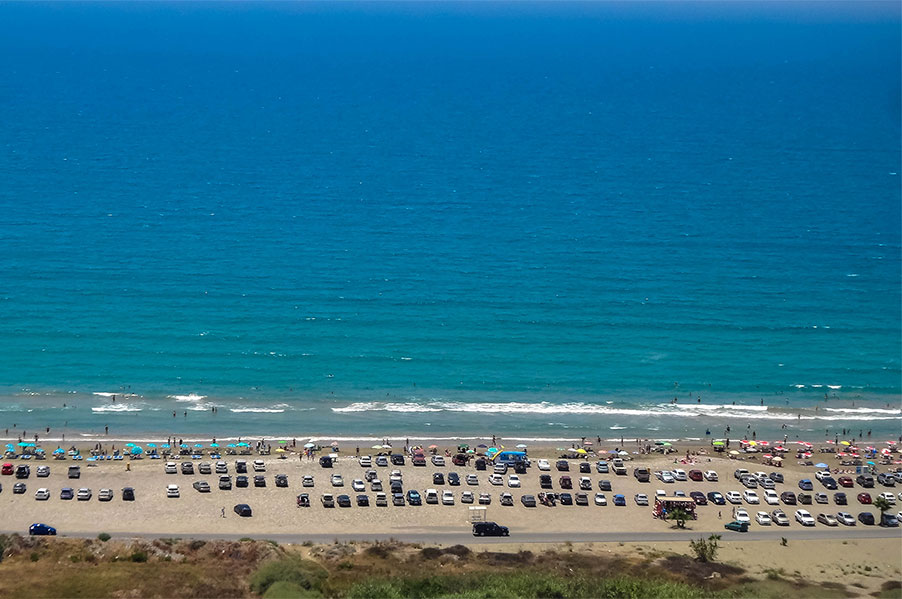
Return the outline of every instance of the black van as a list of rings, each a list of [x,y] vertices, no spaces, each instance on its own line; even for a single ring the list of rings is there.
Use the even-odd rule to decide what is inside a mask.
[[[507,527],[501,526],[493,522],[477,522],[473,524],[473,536],[509,536],[509,530]]]
[[[487,470],[486,469],[487,465],[485,458],[481,457],[475,461],[475,466],[476,470],[483,471]]]
[[[135,500],[135,495],[133,487],[126,487],[122,489],[122,499],[125,501],[131,501]]]

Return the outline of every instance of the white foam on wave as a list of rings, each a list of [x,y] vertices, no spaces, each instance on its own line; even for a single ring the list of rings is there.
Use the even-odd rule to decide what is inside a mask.
[[[229,412],[236,413],[283,413],[289,406],[286,404],[278,404],[268,407],[244,407],[230,408]]]
[[[902,415],[902,410],[901,410],[870,408],[825,408],[826,411],[841,413],[858,414],[883,414]]]
[[[663,404],[634,408],[620,408],[603,405],[574,402],[567,403],[477,402],[430,401],[426,402],[358,402],[342,407],[330,408],[337,413],[390,412],[397,413],[428,413],[443,412],[499,414],[565,414],[610,416],[661,417],[711,417],[750,420],[831,420],[837,416],[809,411],[800,413],[781,411],[769,411],[768,406],[751,405],[701,404]],[[889,419],[900,419],[900,412],[891,412],[886,416],[852,412],[843,415],[844,420]],[[549,423],[549,425],[563,425],[560,423]]]
[[[114,412],[112,413],[121,412],[138,412],[142,411],[142,408],[132,405],[122,403],[118,404],[114,404],[103,406],[93,407],[91,408],[92,412],[99,413]]]
[[[615,425],[609,427],[609,430],[623,430],[627,428],[627,427]]]
[[[120,397],[124,398],[129,397],[137,397],[137,395],[132,393],[114,392],[93,392],[92,395],[101,397],[105,397],[109,398],[114,397]]]
[[[194,402],[202,400],[206,398],[206,396],[192,393],[185,395],[170,395],[166,397],[173,399],[179,402]]]

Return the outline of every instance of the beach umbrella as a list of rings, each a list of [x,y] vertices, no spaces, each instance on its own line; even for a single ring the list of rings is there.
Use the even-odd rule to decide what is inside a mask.
[[[287,444],[287,441],[285,440],[281,440],[280,439],[279,444]]]
[[[470,449],[469,449],[465,451],[467,452],[465,453],[470,454],[474,454],[475,452],[474,450]]]
[[[829,467],[828,464],[824,463],[819,463],[814,465],[817,468],[827,468]]]
[[[181,445],[180,443],[180,448],[188,448],[188,445],[183,443]]]
[[[382,447],[382,449],[391,449],[392,447],[392,445],[388,444],[383,444]]]
[[[336,454],[335,453],[331,453],[330,455],[329,453],[329,457],[333,459],[337,459],[339,456]]]
[[[839,443],[845,446],[849,446],[852,444],[848,441],[842,441]]]
[[[162,444],[161,447],[167,449],[171,448],[170,447],[170,444],[166,443],[168,444]]]
[[[587,452],[585,449],[581,448],[574,451],[579,454],[586,454]]]
[[[149,443],[148,442],[147,447],[151,448],[155,448],[158,446],[154,443]]]
[[[124,446],[129,447],[134,447],[135,445],[135,443],[128,443]]]
[[[24,442],[21,442],[17,443],[17,446],[22,447],[28,447],[29,445],[28,443]]]
[[[211,443],[210,446],[212,448],[218,448],[219,446],[219,444],[217,443]]]
[[[286,450],[282,448],[278,448],[274,451],[276,451],[276,453],[285,453],[286,451]]]
[[[736,450],[732,450],[728,453],[730,453],[730,455],[739,455],[739,452]]]
[[[759,445],[765,446],[769,446],[769,442],[767,441],[758,441]]]
[[[51,453],[56,454],[64,454],[65,452],[65,450],[61,448],[58,448]]]
[[[783,461],[783,458],[778,456],[779,457],[774,457],[773,460],[775,462],[779,462]]]
[[[583,445],[588,446],[594,445],[593,444],[591,441],[587,440],[583,442]]]
[[[203,446],[202,444],[198,443],[197,443],[193,445],[195,446],[193,447],[198,448],[202,448]]]
[[[484,444],[480,444],[476,447],[482,449],[486,449],[488,446]]]
[[[240,442],[236,444],[239,447],[247,447],[250,445],[246,442]]]
[[[629,452],[625,451],[620,451],[618,454],[618,455],[623,456],[628,456],[629,454]]]
[[[609,452],[606,450],[598,450],[598,452],[596,453],[602,454],[606,454]]]
[[[143,448],[139,446],[136,445],[131,448],[131,454],[134,455],[139,455],[143,453]]]
[[[233,448],[237,447],[237,445],[233,443],[231,443],[226,446],[229,448]]]
[[[438,447],[438,446],[433,444],[428,447],[430,449],[437,449]]]
[[[870,461],[865,462],[869,465],[875,465],[875,462],[871,461]]]

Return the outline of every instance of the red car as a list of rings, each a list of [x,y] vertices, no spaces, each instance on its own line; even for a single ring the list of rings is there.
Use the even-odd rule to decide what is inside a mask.
[[[688,471],[688,477],[690,480],[698,482],[703,480],[703,475],[702,471],[695,469]]]
[[[858,501],[862,504],[872,504],[872,499],[870,494],[868,493],[860,493],[857,497]]]
[[[9,463],[4,463],[2,466],[2,474],[5,475],[12,475],[14,471],[14,469],[13,464]]]
[[[561,476],[559,482],[561,489],[572,489],[572,481],[570,476]]]
[[[843,476],[838,479],[838,484],[843,487],[850,488],[854,486],[854,482],[851,478],[847,476]]]

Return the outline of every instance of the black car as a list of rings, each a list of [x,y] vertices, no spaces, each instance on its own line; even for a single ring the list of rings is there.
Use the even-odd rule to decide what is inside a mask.
[[[579,467],[579,472],[582,473],[591,473],[591,464],[588,462],[580,462]]]
[[[509,536],[509,530],[507,527],[501,526],[493,522],[477,522],[473,524],[473,536]]]
[[[407,493],[407,504],[414,506],[418,506],[422,505],[422,499],[418,491],[410,489]]]
[[[527,466],[526,462],[521,460],[514,463],[513,466],[514,472],[517,474],[527,474]]]
[[[599,489],[602,491],[612,492],[612,486],[610,481],[605,479],[599,481]]]
[[[573,496],[569,493],[560,493],[559,500],[561,505],[573,505]]]
[[[254,486],[257,487],[266,487],[265,475],[255,475],[254,478]]]
[[[772,472],[769,474],[769,478],[775,483],[783,483],[784,481],[784,477],[782,473],[776,472]]]
[[[356,499],[357,501],[357,505],[360,507],[365,507],[369,506],[369,499],[367,495],[357,495]]]
[[[873,476],[861,474],[856,479],[857,484],[865,488],[874,488],[874,480]]]
[[[243,460],[238,460],[235,464],[235,469],[236,473],[240,473],[242,474],[247,473],[247,465],[245,461]]]
[[[352,506],[350,497],[347,495],[339,495],[336,500],[339,507],[348,508]]]
[[[721,493],[712,491],[707,493],[707,499],[712,503],[716,505],[725,505],[726,501]]]
[[[802,505],[812,505],[812,496],[807,493],[800,493],[797,495],[798,503]]]
[[[475,466],[476,470],[481,471],[482,471],[486,470],[487,466],[487,462],[486,462],[485,458],[479,457],[475,462]]]
[[[403,484],[399,481],[391,481],[390,486],[390,492],[394,494],[397,493],[403,493]]]
[[[796,505],[797,501],[796,502],[796,497],[794,493],[790,491],[784,491],[780,496],[780,500],[787,505]]]
[[[130,487],[126,487],[122,489],[122,500],[127,501],[135,501],[135,496],[134,489]]]
[[[433,474],[432,481],[433,479],[433,484],[440,485],[444,485],[444,475],[438,472]]]
[[[30,475],[30,467],[27,465],[17,465],[15,472],[15,478],[20,479],[27,479]]]
[[[531,495],[522,495],[521,498],[521,502],[523,506],[528,507],[536,507],[536,500],[535,496]]]
[[[390,458],[391,464],[397,466],[401,466],[405,465],[405,458],[403,454],[392,454]]]
[[[240,475],[235,477],[235,486],[238,487],[248,487],[248,477],[243,475]]]
[[[540,475],[539,479],[540,481],[540,488],[545,489],[549,489],[553,488],[553,483],[551,475]]]
[[[333,459],[328,456],[322,456],[319,460],[320,466],[324,468],[333,468]]]
[[[847,498],[845,493],[841,492],[834,493],[834,501],[836,505],[847,505]]]
[[[837,490],[837,483],[835,479],[831,477],[823,477],[820,482],[826,489],[831,490]]]
[[[575,493],[575,504],[579,506],[588,506],[588,497],[586,493],[582,492]]]
[[[566,460],[560,460],[556,462],[556,467],[558,471],[569,471],[569,462]]]
[[[252,517],[252,510],[248,504],[236,504],[233,509],[235,513],[242,517]]]
[[[181,465],[181,471],[183,475],[194,475],[194,468],[193,463],[189,462],[183,462]]]
[[[875,518],[873,514],[869,512],[861,512],[858,516],[858,520],[865,525],[875,525]]]
[[[276,487],[288,488],[288,480],[287,475],[283,474],[277,474],[275,477],[275,483]]]
[[[16,494],[24,494],[26,491],[26,487],[25,483],[24,483],[19,482],[14,484],[13,489],[13,493]]]
[[[459,475],[455,472],[448,473],[447,481],[449,485],[456,486],[460,486],[460,479]]]

